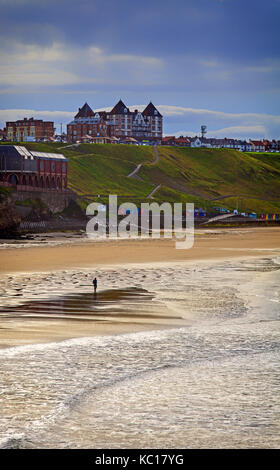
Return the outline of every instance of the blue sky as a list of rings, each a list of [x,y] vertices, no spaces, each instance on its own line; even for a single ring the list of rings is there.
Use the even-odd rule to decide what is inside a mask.
[[[253,138],[280,138],[280,0],[142,0],[138,2],[130,0],[0,0],[1,23],[0,34],[1,43],[0,72],[0,128],[8,120],[31,116],[54,120],[58,128],[71,120],[79,107],[87,101],[94,110],[112,108],[120,98],[131,108],[141,109],[151,100],[164,115],[164,135],[180,134],[193,135],[199,133],[201,124],[207,125],[209,136]]]

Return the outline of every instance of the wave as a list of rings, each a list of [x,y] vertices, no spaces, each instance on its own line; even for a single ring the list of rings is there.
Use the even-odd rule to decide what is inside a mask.
[[[24,353],[29,353],[44,352],[49,350],[69,348],[76,346],[87,346],[94,345],[98,347],[106,347],[112,345],[112,342],[125,342],[126,344],[129,342],[137,344],[138,343],[149,342],[152,340],[157,340],[164,339],[170,333],[170,329],[160,330],[155,329],[155,330],[144,331],[129,333],[122,333],[117,335],[95,336],[68,339],[56,342],[40,343],[9,347],[0,349],[0,357],[12,357],[20,355]],[[183,332],[186,328],[182,327],[180,328],[172,328],[172,332]]]

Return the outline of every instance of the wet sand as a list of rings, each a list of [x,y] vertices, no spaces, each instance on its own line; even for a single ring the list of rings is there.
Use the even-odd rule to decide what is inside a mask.
[[[14,306],[0,307],[1,326],[0,331],[0,349],[9,347],[65,340],[82,337],[112,335],[174,327],[186,326],[188,322],[184,319],[153,298],[153,296],[144,289],[134,288],[125,288],[121,289],[107,289],[96,294],[92,292],[68,294],[51,299],[26,301]],[[63,277],[63,273],[58,273],[57,279]]]
[[[160,282],[165,291],[170,279],[180,278],[180,266],[186,267],[189,271],[183,275],[192,276],[199,264],[207,266],[217,262],[226,264],[226,260],[280,255],[280,227],[270,228],[206,230],[196,232],[194,247],[188,250],[176,250],[172,240],[140,240],[100,242],[96,243],[85,240],[66,240],[57,245],[34,246],[30,245],[14,248],[2,248],[0,252],[1,261],[0,266],[1,278],[0,287],[2,308],[0,334],[0,348],[46,342],[61,341],[66,339],[99,335],[113,335],[141,331],[186,326],[195,319],[181,317],[163,304],[145,301],[145,293],[140,293],[138,298],[123,304],[123,309],[119,309],[115,294],[119,288],[143,287],[149,291],[153,290],[154,283]],[[55,315],[54,307],[49,308],[48,315],[33,315],[29,310],[22,315],[17,308],[21,305],[33,305],[37,301],[57,299],[76,293],[86,293],[92,295],[92,274],[97,275],[100,282],[99,292],[113,288],[110,309],[103,314],[81,315],[82,305],[76,305],[75,315]],[[101,298],[100,307],[104,305]],[[12,309],[6,312],[2,309]]]
[[[168,239],[127,240],[99,242],[84,241],[80,243],[76,241],[69,240],[60,245],[44,246],[26,246],[29,248],[9,248],[1,250],[0,273],[31,272],[46,272],[61,269],[65,269],[93,267],[107,265],[125,265],[133,263],[147,263],[193,261],[198,260],[208,260],[246,256],[255,256],[263,254],[268,250],[280,249],[280,226],[271,228],[259,228],[208,230],[195,232],[194,246],[190,249],[185,250],[175,249],[175,242]]]

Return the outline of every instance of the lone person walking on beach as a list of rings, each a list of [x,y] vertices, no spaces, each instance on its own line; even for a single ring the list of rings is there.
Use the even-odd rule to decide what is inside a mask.
[[[97,287],[97,280],[98,279],[94,278],[93,283],[94,288],[94,292],[96,293]]]

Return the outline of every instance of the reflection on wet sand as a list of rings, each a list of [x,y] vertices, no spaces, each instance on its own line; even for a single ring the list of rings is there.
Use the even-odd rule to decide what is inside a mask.
[[[172,315],[159,313],[159,302],[150,303],[155,296],[144,289],[136,288],[128,288],[126,289],[113,289],[97,293],[85,293],[69,295],[54,300],[42,301],[33,301],[19,306],[2,308],[0,311],[1,318],[14,318],[25,317],[37,319],[39,317],[47,319],[57,318],[81,320],[80,319],[94,320],[102,319],[102,320],[132,316],[136,319],[145,318],[180,319],[182,317]]]
[[[100,333],[99,326],[116,328],[116,333],[127,332],[121,326],[134,324],[140,329],[150,329],[153,325],[157,327],[166,326],[182,326],[186,323],[180,315],[175,315],[163,302],[156,300],[155,295],[142,288],[131,287],[120,289],[110,289],[98,292],[89,292],[69,294],[49,300],[28,301],[18,305],[0,308],[1,330],[1,338],[0,347],[6,347],[5,334],[9,334],[9,344],[12,345],[11,340],[16,344],[23,344],[30,341],[33,332],[36,341],[39,333],[42,341],[48,340],[47,332],[54,332],[54,338],[59,339],[59,334],[63,338]],[[105,328],[104,333],[108,332]]]

